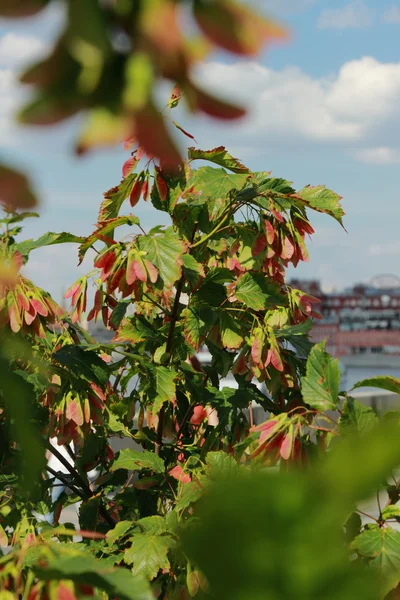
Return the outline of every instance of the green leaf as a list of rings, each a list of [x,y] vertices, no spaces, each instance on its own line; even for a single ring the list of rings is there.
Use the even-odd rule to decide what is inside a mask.
[[[351,548],[359,553],[363,557],[371,559],[370,564],[371,566],[379,568],[392,584],[396,584],[400,578],[400,531],[396,531],[389,527],[379,527],[378,525],[362,532],[352,543]]]
[[[183,510],[192,504],[198,501],[203,494],[203,490],[199,483],[195,481],[193,481],[181,486],[180,496],[175,504],[175,508],[178,512]]]
[[[278,301],[283,300],[277,293],[278,289],[276,285],[267,283],[266,277],[261,274],[244,273],[238,280],[235,289],[235,295],[238,300],[244,303],[247,307],[257,311],[265,309],[270,302],[274,304]]]
[[[158,535],[165,534],[168,530],[165,517],[157,515],[152,515],[154,516],[145,517],[135,522],[135,525],[139,526],[145,534]]]
[[[348,432],[350,433],[355,432],[362,434],[371,430],[379,422],[378,418],[372,408],[364,405],[351,398],[347,398],[343,405],[341,417],[339,422],[340,426],[340,430],[344,433]]]
[[[200,168],[193,172],[192,176],[187,183],[187,190],[193,189],[200,192],[204,198],[212,198],[214,202],[219,199],[223,199],[228,195],[231,190],[240,190],[246,183],[248,179],[248,175],[244,174],[229,174],[223,169],[206,166]]]
[[[192,286],[197,286],[201,278],[205,276],[204,268],[202,264],[197,261],[192,255],[188,254],[183,254],[182,257],[183,265],[183,269],[185,276],[189,281]]]
[[[16,247],[23,256],[28,256],[31,251],[35,249],[52,245],[66,243],[78,243],[80,244],[85,241],[85,237],[80,237],[66,232],[58,233],[51,232],[47,232],[36,240],[26,240],[17,244],[16,243]]]
[[[382,515],[383,519],[387,520],[388,519],[400,519],[400,506],[393,505],[389,505],[382,510]]]
[[[239,465],[233,457],[229,455],[225,452],[219,451],[214,452],[208,452],[206,459],[206,472],[208,476],[212,479],[217,480],[224,476],[230,477],[238,472]]]
[[[171,288],[181,276],[182,266],[182,256],[185,251],[185,247],[184,242],[180,239],[178,235],[173,232],[172,228],[168,228],[164,233],[139,237],[137,241],[140,250],[147,252],[146,258],[155,265],[158,270],[160,277],[163,281],[165,286]]]
[[[220,312],[220,321],[221,337],[222,343],[225,348],[232,349],[236,349],[240,347],[243,342],[243,338],[241,329],[239,325],[235,319],[225,312]]]
[[[278,194],[292,194],[296,191],[292,187],[290,182],[282,178],[267,177],[267,178],[261,180],[258,185],[258,192],[274,191]],[[260,175],[263,176],[262,172]]]
[[[158,412],[163,404],[167,402],[173,402],[176,398],[176,385],[175,380],[177,376],[177,372],[171,367],[159,366],[154,366],[149,372],[151,380],[151,386],[149,392],[150,399],[152,400],[151,410],[153,414]]]
[[[108,545],[113,545],[117,541],[125,536],[128,531],[133,527],[134,523],[131,521],[119,521],[113,529],[108,531],[106,535]]]
[[[340,204],[341,197],[339,195],[323,186],[307,186],[300,191],[296,193],[296,197],[300,198],[306,205],[319,212],[327,213],[337,220],[342,226],[342,218],[345,214]]]
[[[115,229],[121,226],[126,225],[130,226],[137,225],[141,222],[139,220],[135,215],[130,215],[126,216],[122,216],[108,219],[107,221],[102,221],[101,226],[99,227],[88,237],[84,241],[80,246],[79,253],[80,263],[82,261],[88,249],[96,242],[100,239],[100,236],[106,236],[113,239],[113,233]]]
[[[149,451],[136,451],[132,449],[125,449],[120,451],[110,468],[110,471],[115,471],[119,469],[125,469],[133,471],[144,469],[150,469],[157,473],[165,473],[165,467],[163,459],[158,456],[154,453]]]
[[[205,338],[215,323],[215,314],[211,307],[204,303],[191,303],[182,313],[186,341],[191,344],[196,351],[198,351]]]
[[[143,534],[136,534],[132,539],[131,547],[126,549],[124,555],[124,559],[127,564],[133,564],[132,571],[133,575],[139,575],[144,577],[150,581],[157,575],[160,569],[170,569],[170,564],[168,558],[168,553],[169,549],[172,544],[172,540],[168,536],[164,536]]]
[[[137,177],[137,173],[132,173],[123,179],[119,185],[105,192],[103,201],[100,208],[98,219],[99,223],[101,223],[117,217],[124,201],[128,198]]]
[[[302,393],[304,402],[313,408],[319,410],[331,410],[336,408],[338,400],[340,377],[340,371],[337,359],[333,359],[325,350],[325,341],[314,346],[308,358],[306,368],[306,376],[301,378],[302,386]]]
[[[121,300],[114,309],[111,314],[109,320],[111,325],[116,329],[120,326],[121,323],[124,318],[128,308],[131,303],[131,299],[126,300]]]
[[[86,350],[79,346],[73,345],[66,345],[61,347],[58,351],[53,354],[53,359],[62,365],[66,367],[73,373],[80,376],[90,382],[94,381],[99,385],[104,387],[108,381],[110,373],[107,365],[94,351]]]
[[[126,569],[109,568],[106,562],[92,556],[88,553],[83,553],[73,556],[54,556],[55,552],[53,547],[53,555],[46,555],[46,567],[35,566],[34,570],[38,577],[46,581],[70,579],[77,583],[92,585],[105,591],[113,597],[116,596],[122,600],[152,600],[153,597],[148,585],[142,578],[136,577]]]
[[[41,493],[37,486],[46,463],[44,446],[39,423],[34,422],[34,405],[32,401],[35,396],[33,387],[10,370],[10,363],[0,356],[0,397],[7,410],[8,418],[8,425],[20,449],[17,455],[17,465],[22,481],[22,490],[24,494],[31,493],[33,499],[37,491]]]
[[[191,147],[188,150],[188,156],[189,160],[206,160],[212,162],[230,170],[235,173],[251,173],[250,169],[246,167],[237,159],[232,157],[227,151],[225,147],[221,146],[213,149],[205,151]]]
[[[373,387],[386,390],[392,392],[396,394],[400,394],[400,379],[390,376],[376,376],[374,377],[365,379],[356,383],[353,387],[352,390],[362,387]]]

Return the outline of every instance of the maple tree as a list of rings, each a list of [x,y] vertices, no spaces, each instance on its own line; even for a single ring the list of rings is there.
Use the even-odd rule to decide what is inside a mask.
[[[400,485],[392,471],[400,463],[399,414],[393,411],[382,419],[340,389],[339,363],[326,353],[324,344],[312,345],[308,335],[314,318],[318,318],[318,300],[287,284],[286,269],[308,259],[306,240],[314,231],[309,219],[312,211],[324,212],[342,224],[341,197],[321,185],[296,190],[291,182],[266,172],[253,172],[221,146],[207,151],[190,146],[185,157],[175,154],[163,127],[161,146],[147,143],[167,115],[155,113],[147,102],[130,112],[128,136],[121,182],[104,194],[95,229],[83,238],[67,232],[48,232],[38,239],[19,241],[23,221],[37,214],[16,210],[34,204],[25,179],[8,170],[0,237],[0,547],[0,600],[73,600],[90,596],[126,600],[206,598],[380,598],[395,597],[400,578],[400,533],[391,526],[400,519]],[[83,4],[71,1],[68,26],[50,59],[34,70],[42,98],[23,115],[38,115],[44,106],[52,119],[89,107],[97,111],[104,101],[97,87],[114,52],[99,43],[97,24],[87,32],[80,18]],[[230,51],[252,55],[264,39],[281,31],[236,3],[222,0],[214,3],[193,2],[197,23],[209,39]],[[37,247],[77,243],[80,263],[89,251],[93,257],[93,270],[73,283],[65,293],[72,307],[66,312],[24,275],[24,266]],[[166,110],[175,108],[183,97],[194,103],[186,54],[179,71],[167,71],[186,47],[175,29],[173,18],[179,2],[163,1],[139,3],[143,12],[163,9],[175,35],[172,46],[157,23],[147,17],[140,20],[139,36],[158,76],[179,81],[184,93],[174,88]],[[83,63],[77,79],[91,82],[91,92],[75,91],[67,102],[62,81],[54,83],[44,75],[66,75],[52,64],[76,59],[85,43],[99,48],[101,68]],[[108,12],[95,1],[87,3],[103,21],[125,28],[136,4],[117,1]],[[139,202],[148,202],[170,220],[145,232],[133,211]],[[0,2],[2,15],[33,14],[47,2]],[[90,323],[100,320],[111,334],[109,343],[100,342],[81,326],[85,314]],[[366,513],[357,503],[377,489],[386,491],[386,502],[377,502],[377,511]],[[355,387],[374,386],[400,393],[400,380],[381,377],[362,381]],[[79,526],[65,522],[65,510],[77,506]],[[62,471],[46,463],[46,450],[62,463]],[[116,91],[118,120],[128,118],[119,103],[122,89]],[[116,455],[112,446],[116,437],[127,443]],[[235,116],[234,109],[221,106],[219,116]],[[204,110],[204,92],[196,91],[196,103]],[[205,363],[198,359],[205,347],[211,359]],[[120,59],[124,63],[137,54],[127,51]],[[235,388],[222,384],[230,373]],[[70,49],[72,32],[80,42]]]

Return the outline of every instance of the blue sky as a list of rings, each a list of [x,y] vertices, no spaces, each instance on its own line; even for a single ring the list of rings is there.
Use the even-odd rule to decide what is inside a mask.
[[[241,123],[222,124],[206,119],[180,116],[183,125],[188,126],[202,148],[223,144],[254,170],[272,170],[274,175],[287,177],[299,188],[306,184],[325,184],[342,194],[347,234],[334,221],[319,214],[312,218],[317,233],[309,244],[310,262],[292,273],[300,278],[319,278],[326,289],[341,288],[356,281],[367,281],[380,272],[400,275],[400,205],[398,187],[400,162],[400,1],[344,0],[248,0],[248,4],[257,4],[279,16],[293,30],[290,43],[271,48],[255,61],[238,61],[218,53],[198,70],[197,77],[222,95],[241,100],[249,109],[249,116]],[[31,172],[41,197],[41,218],[26,225],[26,237],[35,237],[48,230],[68,230],[82,235],[91,233],[103,192],[119,182],[125,154],[122,149],[98,152],[82,159],[74,158],[72,151],[73,141],[79,129],[79,120],[49,130],[16,128],[9,116],[29,93],[15,82],[18,70],[35,56],[43,55],[62,20],[62,11],[56,6],[39,17],[25,22],[0,21],[0,156]],[[40,250],[33,254],[28,269],[29,276],[59,299],[63,289],[78,277],[76,246],[68,245]],[[158,215],[142,203],[136,211],[146,228],[155,223]]]

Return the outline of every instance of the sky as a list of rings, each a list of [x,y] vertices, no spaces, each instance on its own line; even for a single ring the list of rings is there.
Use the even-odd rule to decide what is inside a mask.
[[[343,197],[345,231],[331,218],[313,213],[311,219],[316,232],[309,244],[310,260],[289,274],[304,279],[319,279],[326,290],[338,290],[357,282],[368,282],[376,275],[390,273],[400,276],[400,204],[398,186],[400,167],[400,0],[246,0],[280,19],[292,31],[289,42],[268,48],[255,60],[240,60],[218,52],[197,68],[196,77],[222,97],[240,100],[248,109],[248,116],[239,122],[221,123],[211,119],[180,114],[181,124],[190,129],[202,149],[223,145],[253,170],[266,170],[294,182],[294,187],[300,189],[307,184],[325,184]],[[95,152],[82,158],[75,157],[72,148],[81,123],[80,118],[52,128],[20,128],[13,123],[13,113],[31,93],[17,83],[17,75],[23,66],[46,54],[62,23],[62,6],[55,4],[38,17],[21,21],[0,20],[0,158],[30,173],[41,200],[39,218],[26,223],[24,237],[35,238],[47,231],[67,231],[86,236],[92,232],[104,191],[120,182],[122,164],[127,157],[122,148]],[[33,252],[25,273],[59,301],[64,290],[90,267],[90,258],[77,270],[77,246],[70,244],[38,250]],[[142,202],[134,209],[145,228],[156,224],[160,215]]]

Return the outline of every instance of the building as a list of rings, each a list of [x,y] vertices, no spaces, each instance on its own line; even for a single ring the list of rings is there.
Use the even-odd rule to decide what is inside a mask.
[[[311,336],[314,342],[318,342],[327,339],[327,350],[335,356],[343,356],[364,354],[375,355],[379,354],[392,355],[400,355],[400,279],[394,276],[387,275],[374,278],[369,284],[358,284],[341,292],[337,292],[328,294],[323,292],[318,281],[306,281],[292,280],[289,285],[318,297],[321,301],[321,306],[317,308],[324,318],[314,321]]]

